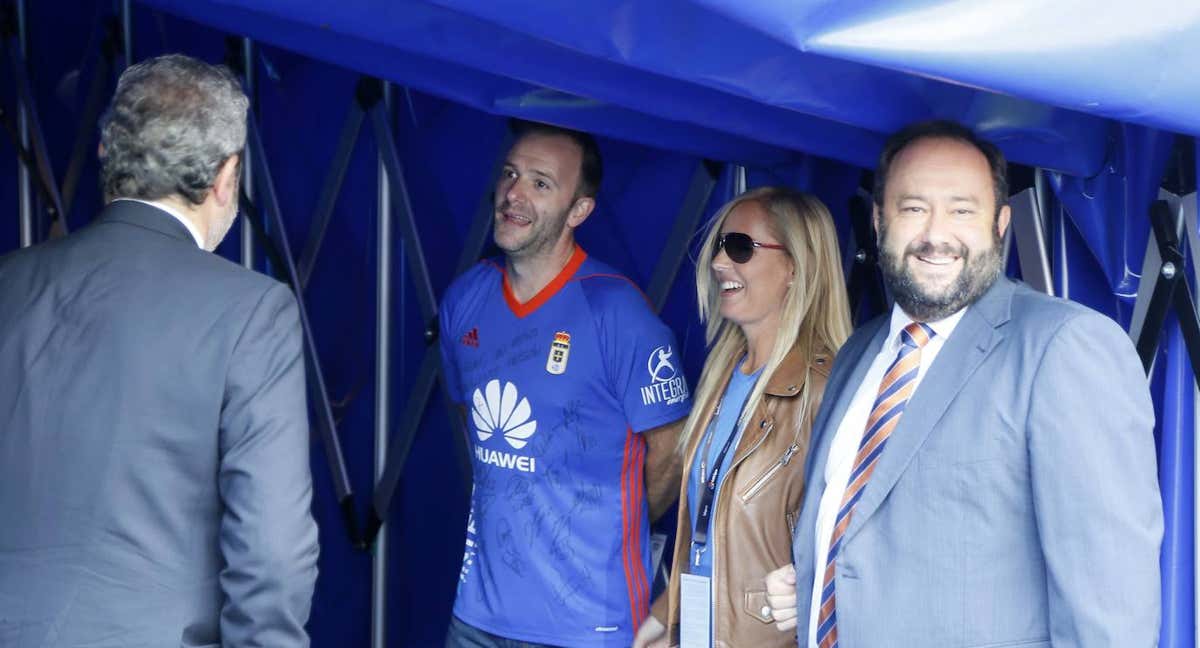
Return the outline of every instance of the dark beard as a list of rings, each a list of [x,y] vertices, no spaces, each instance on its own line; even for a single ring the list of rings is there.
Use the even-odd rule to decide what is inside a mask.
[[[570,206],[552,217],[543,216],[537,220],[536,231],[532,232],[531,238],[513,249],[504,248],[496,238],[496,233],[493,227],[493,243],[503,251],[508,257],[517,258],[524,258],[535,257],[550,250],[561,237],[564,230],[567,226],[567,219]],[[503,201],[494,209],[494,215],[510,209],[508,201]]]
[[[1000,274],[1002,262],[1001,255],[1002,239],[993,228],[992,246],[973,255],[968,250],[944,245],[939,247],[929,243],[911,245],[898,257],[891,253],[887,245],[887,228],[881,221],[879,243],[880,265],[884,279],[896,302],[913,320],[923,322],[936,322],[955,313],[974,302],[988,290]],[[948,252],[961,256],[964,262],[962,270],[948,290],[941,294],[931,294],[918,284],[904,263],[907,256],[926,256],[936,252]]]

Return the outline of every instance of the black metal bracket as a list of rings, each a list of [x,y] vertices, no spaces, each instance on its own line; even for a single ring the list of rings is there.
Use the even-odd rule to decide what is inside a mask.
[[[1194,138],[1180,134],[1176,136],[1164,175],[1161,187],[1175,195],[1186,195],[1197,191],[1197,175],[1196,144]]]
[[[267,231],[265,219],[259,207],[247,195],[244,187],[240,187],[239,198],[239,212],[247,221],[250,225],[256,241],[263,249],[267,256],[272,268],[271,276],[282,282],[287,283],[286,264],[278,247]]]
[[[18,33],[18,24],[16,10],[12,2],[5,2],[0,5],[0,37],[7,39],[11,37],[16,37]]]
[[[855,250],[847,288],[851,301],[851,314],[857,324],[887,309],[887,302],[878,265],[879,255],[872,219],[872,206],[863,196],[855,195],[849,201],[850,222],[855,244]],[[860,318],[860,311],[865,307],[867,312]]]
[[[363,77],[356,83],[355,94],[356,101],[360,109],[368,112],[383,100],[383,81],[379,79],[371,77]]]
[[[1151,205],[1150,216],[1152,232],[1162,262],[1153,281],[1152,292],[1143,323],[1135,343],[1145,371],[1150,374],[1163,332],[1163,326],[1169,312],[1174,312],[1179,321],[1195,379],[1200,385],[1200,323],[1186,276],[1186,260],[1169,205],[1166,201],[1158,200]]]
[[[242,37],[234,35],[227,35],[224,40],[225,50],[222,62],[227,67],[236,75],[243,79],[246,77],[246,62],[242,54]]]

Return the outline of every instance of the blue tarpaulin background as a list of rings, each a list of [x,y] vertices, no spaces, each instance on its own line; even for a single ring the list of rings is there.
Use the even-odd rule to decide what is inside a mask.
[[[254,38],[258,120],[293,250],[303,248],[327,168],[361,74],[396,82],[394,130],[436,295],[451,281],[460,247],[505,141],[505,117],[517,116],[589,130],[599,135],[607,170],[597,212],[579,233],[585,249],[647,286],[697,164],[706,159],[725,165],[705,213],[710,214],[735,191],[730,164],[744,165],[749,186],[779,182],[812,191],[828,203],[849,241],[849,203],[888,133],[913,120],[937,117],[959,119],[998,143],[1012,161],[1038,169],[1049,190],[1051,255],[1057,293],[1088,304],[1129,327],[1149,232],[1147,209],[1184,137],[1193,160],[1200,128],[1200,4],[1155,0],[839,0],[599,0],[537,4],[512,0],[147,0],[133,4],[134,58],[178,50],[216,62],[225,58],[227,36]],[[366,134],[356,148],[306,297],[360,510],[366,511],[372,487],[377,151]],[[391,512],[390,646],[438,645],[447,621],[461,552],[467,498],[457,472],[445,412],[436,395],[425,416]],[[1170,317],[1153,376],[1165,513],[1163,647],[1192,646],[1194,641],[1193,378],[1176,320]],[[81,123],[87,90],[98,73],[110,94],[115,73],[103,75],[98,63],[118,2],[28,2],[29,72],[51,158],[60,179],[81,128],[95,148],[94,123]],[[310,629],[316,646],[367,645],[370,613],[370,557],[351,548],[343,530],[320,448],[314,442],[315,508],[321,527],[321,571]],[[393,403],[403,404],[425,347],[422,322],[402,250],[393,265],[396,274]],[[689,259],[673,284],[662,314],[682,342],[689,377],[694,381],[703,357],[703,332],[696,319]],[[91,155],[68,224],[83,226],[100,206]],[[0,146],[0,177],[15,178],[16,157],[6,143]],[[0,253],[17,246],[16,223],[0,226]],[[16,99],[8,78],[0,75],[0,98],[10,115]],[[15,215],[16,185],[0,185],[0,203]],[[237,260],[235,235],[219,251]]]

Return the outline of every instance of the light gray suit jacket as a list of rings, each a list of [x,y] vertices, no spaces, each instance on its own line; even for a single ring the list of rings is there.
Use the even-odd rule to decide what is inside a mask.
[[[309,444],[301,338],[295,299],[285,286],[199,249],[183,225],[153,206],[121,200],[109,206],[96,223],[66,238],[0,257],[0,646],[7,648],[87,646],[303,646],[316,572],[317,534],[310,508]]]
[[[1002,277],[962,318],[922,380],[882,454],[845,533],[835,574],[839,645],[843,648],[1035,647],[1148,648],[1157,643],[1160,602],[1159,551],[1163,527],[1153,436],[1154,415],[1145,378],[1129,338],[1113,321],[1083,306],[1037,293]],[[794,538],[800,644],[807,647],[814,568],[814,529],[830,443],[854,393],[888,333],[887,315],[858,330],[838,353],[815,426],[808,470],[810,482]]]

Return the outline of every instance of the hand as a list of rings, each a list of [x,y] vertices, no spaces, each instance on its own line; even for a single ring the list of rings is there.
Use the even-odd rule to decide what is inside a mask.
[[[769,573],[765,579],[767,590],[767,601],[777,628],[781,632],[795,629],[797,622],[797,610],[796,579],[794,565],[788,564]]]
[[[666,635],[666,629],[660,621],[653,616],[648,616],[639,629],[633,641],[632,648],[668,648],[668,639]]]

